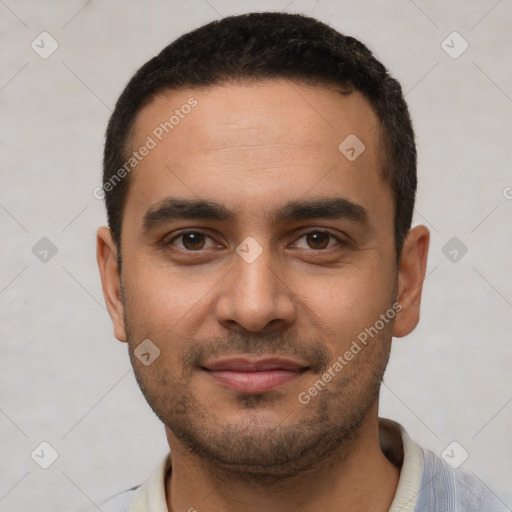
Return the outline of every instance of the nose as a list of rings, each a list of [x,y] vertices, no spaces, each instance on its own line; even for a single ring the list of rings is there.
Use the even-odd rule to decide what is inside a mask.
[[[264,250],[256,260],[251,262],[246,261],[236,253],[234,257],[234,267],[225,277],[220,284],[221,288],[215,306],[215,312],[218,322],[227,328],[243,327],[246,331],[258,332],[270,327],[277,328],[285,328],[294,322],[296,315],[296,303],[293,292],[285,281],[285,276],[276,269],[272,269],[268,250]]]

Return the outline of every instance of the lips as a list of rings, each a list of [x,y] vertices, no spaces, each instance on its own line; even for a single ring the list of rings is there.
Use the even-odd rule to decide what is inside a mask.
[[[298,378],[309,368],[295,360],[274,357],[254,359],[235,357],[208,362],[203,368],[210,377],[227,389],[241,393],[252,394],[259,394],[273,391]]]

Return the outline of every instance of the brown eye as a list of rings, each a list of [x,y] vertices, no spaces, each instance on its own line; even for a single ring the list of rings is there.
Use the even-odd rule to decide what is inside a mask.
[[[188,231],[190,232],[181,233],[171,240],[170,245],[174,245],[181,249],[184,249],[190,251],[196,251],[207,248],[206,246],[209,238],[211,238],[201,232],[193,231]]]
[[[328,247],[331,236],[329,234],[321,232],[313,232],[306,235],[306,240],[309,247],[313,249],[324,249]]]
[[[195,232],[190,232],[182,235],[182,241],[183,245],[186,249],[193,250],[198,250],[203,248],[205,244],[205,237],[203,234]]]
[[[293,245],[297,248],[301,249],[319,251],[331,249],[337,246],[341,249],[345,244],[335,235],[326,231],[311,231],[304,234],[297,239]]]

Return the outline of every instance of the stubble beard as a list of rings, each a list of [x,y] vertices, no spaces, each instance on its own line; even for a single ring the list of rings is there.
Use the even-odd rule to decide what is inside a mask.
[[[300,404],[295,394],[286,399],[294,403],[278,424],[266,424],[263,418],[258,418],[258,411],[270,405],[267,395],[241,395],[236,399],[239,409],[247,412],[247,421],[234,425],[225,423],[202,405],[191,389],[191,377],[194,373],[186,365],[195,357],[185,354],[183,358],[184,372],[177,378],[167,369],[157,365],[158,360],[153,363],[155,371],[151,372],[134,359],[133,350],[138,343],[134,336],[125,307],[125,323],[130,356],[138,384],[148,403],[157,416],[199,463],[218,474],[253,484],[267,486],[332,463],[348,457],[371,410],[378,402],[380,387],[389,356],[392,327],[391,322],[370,342],[374,345],[371,350],[367,347],[336,376],[330,384],[307,404]],[[207,345],[219,353],[266,353],[306,355],[316,362],[315,373],[310,385],[317,380],[333,361],[322,344],[314,340],[305,340],[277,333],[264,336],[234,335]]]

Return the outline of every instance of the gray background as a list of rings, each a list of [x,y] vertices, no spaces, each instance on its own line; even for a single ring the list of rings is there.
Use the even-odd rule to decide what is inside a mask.
[[[264,1],[200,0],[143,2],[129,1],[28,1],[0,0],[1,67],[0,76],[0,226],[1,248],[0,287],[0,432],[1,438],[0,511],[73,511],[144,480],[167,450],[163,428],[145,402],[134,380],[125,346],[115,340],[104,305],[95,259],[95,231],[105,220],[103,205],[91,193],[100,183],[103,136],[109,114],[124,85],[137,68],[178,35],[215,18],[255,10],[283,10],[308,13],[367,43],[403,85],[417,132],[420,183],[415,222],[430,226],[432,238],[421,323],[412,336],[396,340],[382,392],[381,415],[400,421],[417,442],[439,454],[455,440],[470,454],[463,466],[491,486],[508,507],[512,507],[512,280],[511,276],[512,162],[512,59],[512,4],[510,0],[452,1]],[[58,452],[58,459],[47,469],[42,469],[30,455],[45,440]],[[52,46],[41,34],[45,30],[58,42],[58,49],[45,60],[31,48],[32,41],[48,50]],[[463,42],[455,36],[441,43],[455,30],[470,44],[465,53],[454,59],[444,50],[459,51]],[[33,456],[39,463],[50,462],[51,450],[42,448]],[[58,252],[45,254],[43,236],[51,240]],[[455,236],[460,246],[445,245]],[[462,456],[458,444],[450,455]]]

